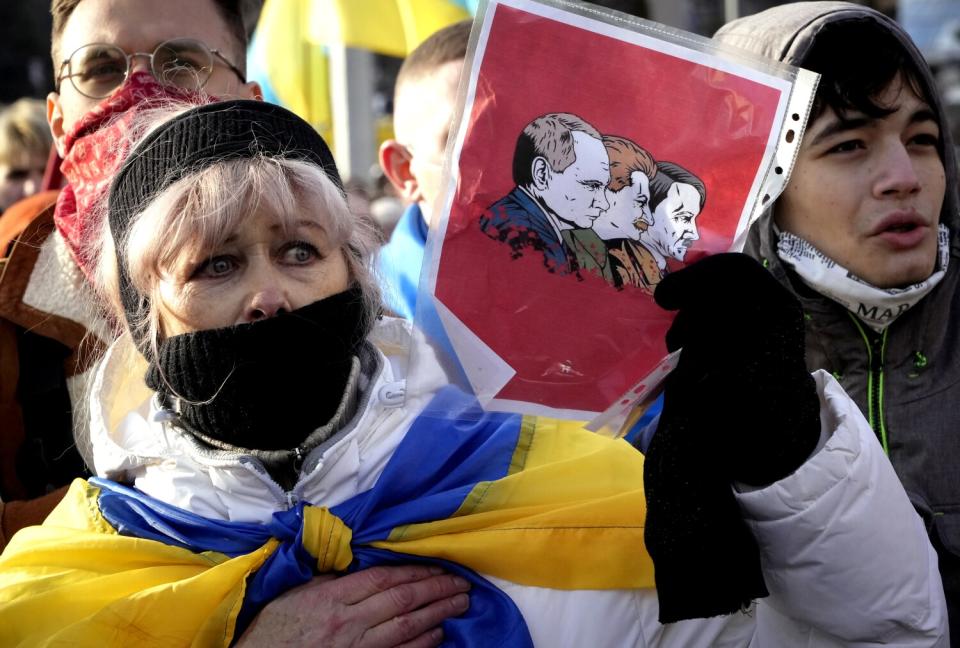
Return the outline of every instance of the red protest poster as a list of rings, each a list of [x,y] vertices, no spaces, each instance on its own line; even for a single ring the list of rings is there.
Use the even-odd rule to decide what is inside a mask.
[[[489,4],[473,59],[461,123],[451,163],[451,189],[428,271],[436,309],[474,392],[488,408],[588,419],[614,404],[667,354],[663,338],[673,316],[655,306],[651,294],[662,276],[704,255],[729,250],[754,208],[784,120],[791,82],[676,43],[524,0],[505,0]]]

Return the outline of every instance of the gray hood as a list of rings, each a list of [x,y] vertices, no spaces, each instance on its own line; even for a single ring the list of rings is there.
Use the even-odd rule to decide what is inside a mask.
[[[809,369],[824,369],[834,374],[870,421],[880,439],[889,448],[889,458],[913,504],[924,519],[938,553],[954,643],[960,634],[960,474],[956,469],[960,451],[960,413],[954,404],[960,400],[960,254],[955,154],[941,102],[926,64],[918,64],[919,79],[941,124],[941,154],[947,178],[946,193],[940,221],[951,229],[951,261],[943,279],[931,292],[887,329],[882,337],[869,338],[844,306],[805,286],[778,258],[770,208],[751,228],[745,252],[768,263],[772,274],[798,296],[805,314],[807,364]],[[826,26],[843,21],[873,21],[900,41],[907,55],[921,63],[921,55],[897,23],[868,8],[842,2],[798,2],[732,22],[717,33],[718,41],[802,67],[815,41]]]
[[[719,42],[746,50],[754,54],[801,67],[818,35],[827,25],[851,20],[873,20],[893,34],[903,45],[906,52],[917,62],[921,82],[941,125],[941,157],[944,163],[947,181],[946,192],[940,220],[951,229],[951,256],[955,259],[960,257],[960,239],[958,235],[960,216],[956,180],[957,176],[956,155],[939,92],[921,54],[899,24],[884,15],[867,7],[846,2],[818,1],[814,2],[798,2],[780,6],[730,22],[719,30],[713,37]],[[783,271],[775,252],[776,243],[771,216],[775,203],[772,203],[753,227],[747,243],[747,252],[767,260],[776,275],[782,275]]]

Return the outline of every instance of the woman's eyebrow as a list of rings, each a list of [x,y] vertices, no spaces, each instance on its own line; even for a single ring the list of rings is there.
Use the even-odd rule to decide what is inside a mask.
[[[292,225],[296,227],[307,227],[319,230],[322,232],[326,231],[323,225],[314,220],[303,219],[294,221]],[[285,227],[282,223],[275,223],[270,226],[270,230],[273,231],[279,230]]]

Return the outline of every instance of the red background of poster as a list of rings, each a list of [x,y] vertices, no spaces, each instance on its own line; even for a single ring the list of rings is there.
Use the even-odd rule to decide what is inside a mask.
[[[706,183],[708,199],[697,221],[701,238],[686,256],[686,262],[729,248],[768,139],[780,94],[776,89],[691,62],[501,5],[496,10],[478,79],[469,124],[459,160],[460,181],[449,217],[434,295],[518,373],[496,397],[537,403],[557,408],[601,412],[650,371],[666,352],[663,338],[672,318],[638,289],[617,290],[594,276],[553,275],[543,268],[541,255],[533,252],[511,261],[509,246],[490,239],[479,230],[478,219],[489,206],[513,189],[512,160],[517,136],[534,117],[551,112],[572,112],[595,126],[602,133],[629,137],[659,160],[673,161],[691,170]]]

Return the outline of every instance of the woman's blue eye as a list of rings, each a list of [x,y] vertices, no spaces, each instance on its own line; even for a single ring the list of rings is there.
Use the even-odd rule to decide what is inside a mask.
[[[284,262],[295,265],[305,265],[320,257],[318,249],[312,244],[302,241],[295,241],[285,245],[281,250],[281,256]]]
[[[216,256],[209,259],[201,264],[194,273],[194,277],[220,277],[230,273],[236,268],[236,260],[228,256]]]
[[[228,260],[224,259],[217,259],[210,264],[210,271],[214,274],[222,274],[229,271],[232,266]]]

